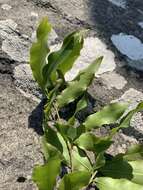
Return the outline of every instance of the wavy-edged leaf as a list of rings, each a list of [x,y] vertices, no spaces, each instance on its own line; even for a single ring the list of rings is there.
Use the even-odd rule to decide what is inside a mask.
[[[114,178],[118,179],[121,178],[125,178],[130,180],[135,183],[143,185],[143,160],[129,161],[129,162],[125,160],[122,158],[115,158],[111,161],[108,161],[104,167],[100,169],[100,172],[105,176]]]
[[[59,107],[62,107],[78,98],[81,95],[86,91],[88,87],[91,83],[94,77],[95,72],[97,71],[102,61],[103,57],[100,57],[90,65],[84,70],[80,72],[76,78],[71,82],[69,82],[69,86],[63,91],[62,92],[57,98],[57,100]]]
[[[100,177],[96,179],[96,184],[99,189],[100,190],[143,190],[143,186],[138,184],[136,184],[128,180],[124,179],[113,179],[109,177]]]
[[[33,180],[37,185],[39,189],[40,190],[53,190],[56,183],[56,179],[60,172],[61,160],[57,159],[50,159],[47,164],[46,164],[42,166],[36,166],[33,171],[32,178]]]
[[[82,134],[74,143],[79,147],[84,150],[93,151],[95,153],[99,153],[104,151],[108,149],[113,142],[109,137],[96,137],[94,134],[90,133],[87,132],[87,133]]]
[[[119,129],[126,128],[130,127],[130,122],[134,114],[138,112],[143,111],[143,102],[140,102],[136,108],[132,110],[123,117],[120,122],[119,126],[113,129],[112,130],[112,134],[115,134]]]
[[[43,67],[46,63],[46,58],[50,50],[49,49],[47,44],[48,36],[51,30],[51,26],[49,22],[47,17],[45,17],[41,22],[37,30],[37,42],[33,43],[31,48],[30,51],[30,64],[33,74],[33,75],[35,79],[38,83],[40,87],[44,90],[44,84],[42,72]]]
[[[44,66],[43,70],[43,74],[45,81],[48,81],[49,79],[49,77],[55,78],[55,72],[57,69],[60,70],[63,75],[69,70],[71,69],[75,61],[79,56],[80,54],[80,50],[82,49],[83,45],[83,36],[81,31],[77,32],[74,32],[69,35],[64,39],[63,44],[60,50],[56,52],[52,52],[48,57],[48,64]]]
[[[86,129],[89,130],[93,129],[94,128],[98,128],[102,126],[103,125],[108,124],[112,124],[116,122],[117,122],[117,121],[123,114],[127,108],[127,104],[123,103],[113,103],[111,104],[110,104],[106,106],[101,110],[87,117],[86,121],[84,123]]]
[[[91,173],[90,172],[82,171],[77,171],[79,172],[74,172],[70,174],[65,175],[62,180],[61,182],[58,190],[79,190],[88,185],[91,175]]]

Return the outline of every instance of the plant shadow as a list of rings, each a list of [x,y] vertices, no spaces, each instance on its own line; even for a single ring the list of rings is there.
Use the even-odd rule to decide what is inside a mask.
[[[37,134],[41,136],[41,135],[45,134],[43,132],[42,125],[43,115],[43,111],[45,103],[45,99],[42,99],[41,101],[37,106],[31,113],[28,118],[28,128],[30,128],[34,129],[34,130]]]

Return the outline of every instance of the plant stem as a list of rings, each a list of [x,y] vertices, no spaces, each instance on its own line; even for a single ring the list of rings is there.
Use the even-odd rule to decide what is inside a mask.
[[[71,173],[73,172],[73,168],[72,155],[72,147],[68,144],[67,140],[66,143],[68,150],[70,159]]]
[[[59,113],[57,107],[57,105],[53,104],[53,106],[55,110],[59,121],[60,121],[60,118]]]
[[[89,185],[92,183],[96,175],[97,171],[95,171],[92,175],[89,182]]]

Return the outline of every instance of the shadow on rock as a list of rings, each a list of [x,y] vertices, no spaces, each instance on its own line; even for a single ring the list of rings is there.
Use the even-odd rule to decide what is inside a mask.
[[[136,129],[132,127],[131,128],[123,129],[122,132],[126,135],[132,137],[133,137],[139,141],[137,142],[141,142],[139,143],[143,144],[143,133],[140,132]]]
[[[116,5],[112,3],[108,0],[100,1],[102,0],[90,0],[89,4],[90,6],[90,17],[97,30],[107,43],[110,41],[110,36],[111,38],[112,34],[116,34],[121,32],[133,35],[138,37],[143,40],[143,33],[141,28],[138,24],[138,22],[142,21],[143,11],[143,1],[141,0],[135,0],[137,1],[131,0],[126,0],[126,8],[123,8]]]
[[[28,126],[29,128],[33,128],[38,135],[43,135],[42,123],[43,117],[43,111],[45,103],[45,102],[44,98],[39,104],[31,113],[28,119]]]

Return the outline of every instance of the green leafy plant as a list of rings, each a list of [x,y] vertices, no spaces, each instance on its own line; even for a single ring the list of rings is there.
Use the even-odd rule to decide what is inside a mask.
[[[127,113],[125,112],[128,106],[127,104],[118,102],[109,104],[100,110],[86,117],[83,122],[79,121],[77,115],[88,107],[89,102],[87,90],[94,78],[96,72],[100,66],[103,57],[100,57],[92,63],[85,69],[78,74],[72,81],[68,82],[65,79],[65,75],[72,67],[75,61],[78,57],[83,46],[83,32],[81,31],[73,32],[64,39],[63,44],[60,50],[55,52],[51,52],[47,44],[48,36],[51,30],[51,26],[46,17],[41,22],[37,30],[37,42],[33,43],[30,52],[30,65],[35,79],[39,85],[46,98],[46,103],[44,108],[43,129],[44,133],[42,140],[43,153],[45,158],[45,164],[41,166],[36,166],[33,171],[33,180],[37,185],[40,190],[51,190],[55,189],[62,190],[78,190],[92,186],[100,190],[133,190],[143,190],[143,147],[140,145],[136,145],[132,147],[124,154],[119,154],[114,157],[107,155],[106,152],[113,142],[112,138],[119,129],[130,127],[130,120],[135,113],[143,110],[143,101],[133,110]],[[109,131],[109,134],[103,137],[99,137],[95,135],[94,130],[110,124],[116,124],[114,128]],[[71,103],[74,107],[74,113],[69,113],[70,117],[66,119],[62,119],[62,109],[66,109]]]

